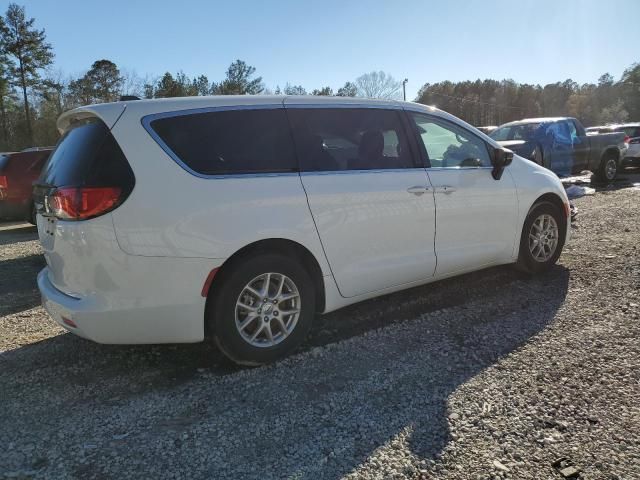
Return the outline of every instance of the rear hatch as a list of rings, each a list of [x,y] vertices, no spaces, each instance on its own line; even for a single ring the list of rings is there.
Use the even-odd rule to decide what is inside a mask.
[[[91,288],[92,262],[97,248],[103,248],[111,237],[115,238],[112,221],[108,214],[124,202],[134,187],[135,179],[131,167],[110,130],[98,117],[85,117],[69,123],[61,139],[45,165],[33,188],[34,204],[39,215],[37,221],[39,238],[43,248],[49,269],[49,279],[57,288],[66,293],[81,295],[87,288]]]

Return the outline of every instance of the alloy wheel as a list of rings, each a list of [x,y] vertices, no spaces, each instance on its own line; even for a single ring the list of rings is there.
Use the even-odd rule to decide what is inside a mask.
[[[558,245],[559,231],[557,224],[553,216],[546,214],[542,214],[536,218],[531,227],[529,234],[529,250],[534,260],[541,263],[548,261],[554,254]]]
[[[615,178],[617,170],[617,164],[615,159],[609,159],[606,164],[605,167],[605,173],[607,180],[612,180]]]
[[[235,315],[235,325],[243,340],[253,346],[262,348],[275,346],[285,340],[294,330],[300,316],[301,300],[298,288],[290,278],[283,274],[270,272],[259,275],[250,281],[242,290],[236,302]]]

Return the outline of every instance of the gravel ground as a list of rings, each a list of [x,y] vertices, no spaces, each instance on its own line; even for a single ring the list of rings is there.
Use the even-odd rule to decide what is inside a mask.
[[[309,340],[296,355],[272,366],[239,370],[208,345],[122,346],[96,345],[66,333],[49,320],[39,304],[34,275],[44,265],[33,226],[0,226],[0,478],[185,478],[258,478],[561,479],[572,463],[583,479],[640,479],[640,296],[640,187],[604,189],[575,201],[580,211],[573,238],[553,271],[533,279],[502,266],[363,303],[317,319]],[[640,174],[627,177],[639,183]]]

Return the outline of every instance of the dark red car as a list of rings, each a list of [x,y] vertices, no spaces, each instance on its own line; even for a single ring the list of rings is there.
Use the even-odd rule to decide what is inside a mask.
[[[41,170],[53,149],[52,147],[42,148],[38,147],[15,153],[8,153],[0,154],[0,219],[6,219],[27,220],[34,223],[35,219],[32,197],[32,183],[39,177]]]

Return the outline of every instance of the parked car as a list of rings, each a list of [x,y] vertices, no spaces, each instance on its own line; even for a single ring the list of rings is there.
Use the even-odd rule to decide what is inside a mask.
[[[640,166],[640,122],[639,122],[606,126],[602,128],[601,133],[608,133],[617,132],[622,133],[626,136],[624,140],[628,147],[621,164],[623,167],[632,166]]]
[[[32,182],[37,179],[43,166],[52,150],[52,147],[46,148],[30,149],[16,153],[8,153],[0,155],[0,218],[11,219],[27,220],[35,224],[35,213],[32,198]]]
[[[45,309],[66,330],[101,343],[157,343],[198,342],[210,336],[227,356],[241,364],[255,365],[273,361],[291,351],[305,338],[316,312],[328,312],[370,298],[490,266],[513,263],[533,274],[547,269],[557,261],[568,235],[569,202],[559,179],[548,170],[520,158],[459,119],[437,109],[413,103],[322,97],[225,96],[120,102],[83,107],[63,114],[57,124],[63,135],[34,189],[38,210],[38,232],[47,263],[37,278]]]
[[[601,133],[605,133],[603,132],[602,131],[609,127],[603,126],[592,126],[590,127],[586,127],[585,130],[587,135],[591,135]]]
[[[478,127],[475,127],[479,130],[484,133],[488,135],[489,134],[498,128],[497,126],[482,126]]]
[[[512,150],[519,155],[547,168],[561,176],[567,176],[587,170],[593,172],[599,181],[608,182],[614,180],[626,151],[627,146],[624,142],[625,135],[620,133],[593,134],[587,135],[585,129],[577,119],[568,117],[556,117],[552,118],[533,118],[508,123],[501,126],[489,135],[501,145]]]

